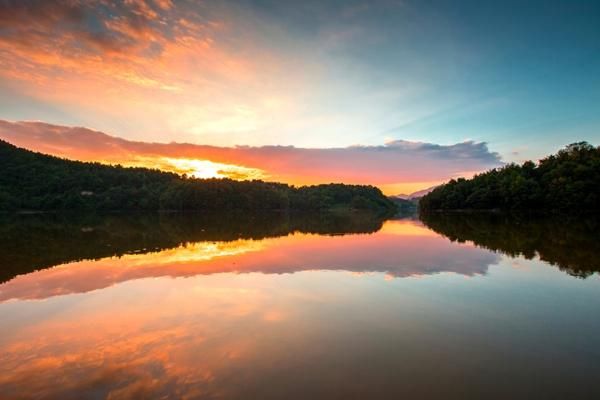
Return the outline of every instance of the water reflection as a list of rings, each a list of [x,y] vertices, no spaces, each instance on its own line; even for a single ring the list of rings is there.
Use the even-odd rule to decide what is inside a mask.
[[[282,236],[293,232],[314,233],[328,235],[377,232],[381,227],[385,217],[366,213],[347,213],[295,214],[273,213],[265,214],[233,213],[229,212],[204,214],[198,213],[181,214],[103,215],[75,215],[53,214],[23,215],[0,215],[0,282],[6,281],[17,275],[75,261],[98,259],[126,254],[154,252],[177,247],[187,243],[206,241],[230,241],[240,239],[259,239]]]
[[[598,239],[600,235],[600,219],[594,215],[583,217],[551,216],[485,213],[462,214],[458,213],[433,213],[420,216],[426,226],[456,242],[461,243],[468,241],[487,249],[504,253],[512,257],[522,256],[528,259],[538,257],[549,264],[557,266],[562,270],[571,275],[584,278],[600,271],[600,254],[597,249]]]
[[[263,238],[239,238],[238,225],[229,225],[232,230],[226,231],[222,223],[217,233],[200,227],[205,225],[188,216],[186,223],[197,228],[187,230],[179,229],[176,234],[164,227],[179,227],[179,215],[173,220],[164,215],[161,220],[161,230],[155,230],[150,238],[133,234],[139,230],[117,230],[117,220],[113,219],[108,226],[114,229],[104,229],[96,237],[104,244],[118,244],[104,247],[110,253],[117,245],[121,250],[128,242],[132,246],[129,252],[119,256],[72,262],[34,273],[18,276],[0,287],[0,302],[12,299],[39,299],[72,293],[81,293],[110,286],[119,282],[150,277],[179,277],[228,272],[241,273],[259,272],[269,274],[291,273],[307,270],[339,270],[357,273],[384,272],[389,278],[425,275],[443,272],[453,272],[467,276],[485,273],[489,265],[496,264],[500,256],[469,245],[455,245],[425,227],[418,221],[410,219],[386,221],[376,233],[357,235],[340,235],[341,228],[351,232],[376,226],[382,222],[360,215],[360,223],[346,216],[351,223],[345,225],[337,221],[334,230],[326,230],[326,225],[321,226],[320,232],[338,233],[334,235],[315,234],[298,231],[286,234],[279,223],[274,237],[264,237],[266,230],[254,231],[257,236],[259,232]],[[70,253],[64,255],[65,259],[76,260],[81,258],[78,247],[68,247]],[[159,245],[174,244],[183,243],[169,249],[155,250]],[[161,241],[158,232],[165,232],[165,239]],[[304,219],[304,226],[310,226],[310,220]],[[110,232],[119,232],[113,240]],[[72,236],[64,235],[67,241],[73,240]],[[53,237],[48,239],[55,245],[57,240]],[[82,237],[88,233],[77,233]]]
[[[374,215],[320,215],[218,216],[187,215],[86,217],[33,216],[15,218],[1,226],[0,255],[6,282],[0,285],[0,399],[195,399],[500,398],[598,398],[597,378],[600,353],[600,278],[574,279],[537,259],[529,260],[517,254],[534,255],[515,247],[510,257],[475,245],[448,240],[414,218],[384,221]],[[483,244],[463,226],[451,234],[452,219],[425,219],[426,223],[447,236]],[[584,240],[570,233],[554,244],[575,253],[585,260]],[[471,223],[514,237],[519,235],[498,223],[475,222]],[[549,258],[537,245],[529,247]]]

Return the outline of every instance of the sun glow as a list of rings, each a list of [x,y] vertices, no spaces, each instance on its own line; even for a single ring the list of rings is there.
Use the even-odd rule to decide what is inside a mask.
[[[174,171],[180,173],[199,178],[229,178],[237,180],[265,179],[266,175],[263,170],[235,165],[219,163],[206,160],[179,158],[163,158],[164,163],[172,166]]]
[[[237,180],[243,180],[266,179],[269,175],[264,171],[260,169],[230,164],[220,163],[202,159],[161,157],[137,157],[121,164],[125,166],[151,168],[181,174],[185,174],[192,177],[204,179],[215,178],[227,178]]]

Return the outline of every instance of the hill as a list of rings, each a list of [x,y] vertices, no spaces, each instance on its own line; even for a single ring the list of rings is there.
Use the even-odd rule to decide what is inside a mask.
[[[137,210],[151,211],[160,210],[306,210],[350,209],[370,210],[380,213],[393,213],[397,207],[374,186],[335,184],[295,187],[284,184],[259,181],[236,181],[228,179],[198,179],[145,168],[130,168],[67,160],[19,148],[0,140],[0,211],[23,211],[89,210],[108,211]]]
[[[520,165],[512,164],[477,175],[470,179],[458,178],[438,187],[422,198],[419,203],[421,211],[444,210],[522,210],[568,212],[600,211],[600,147],[595,147],[585,142],[570,144],[554,155],[549,156],[536,163],[528,161]]]
[[[393,197],[402,199],[407,200],[415,200],[419,199],[433,190],[437,186],[433,186],[428,188],[414,192],[410,194],[399,194]]]

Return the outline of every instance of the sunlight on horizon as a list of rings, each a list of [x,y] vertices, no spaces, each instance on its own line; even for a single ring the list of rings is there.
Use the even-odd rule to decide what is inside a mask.
[[[252,168],[236,165],[220,163],[207,160],[181,158],[161,158],[165,163],[173,167],[173,171],[197,178],[228,178],[238,180],[246,180],[263,179],[267,177],[264,171],[256,168]]]
[[[220,178],[227,178],[235,180],[263,180],[269,177],[266,172],[260,169],[237,165],[214,162],[209,160],[189,158],[161,157],[136,157],[119,164],[128,167],[140,167],[158,169],[162,171],[175,173],[201,179]]]

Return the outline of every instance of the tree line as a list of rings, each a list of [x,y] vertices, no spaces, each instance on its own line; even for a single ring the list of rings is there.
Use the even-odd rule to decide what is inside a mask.
[[[568,212],[600,211],[600,147],[594,147],[586,142],[572,143],[556,153],[537,162],[528,161],[520,165],[514,163],[476,175],[471,179],[452,179],[447,183],[438,187],[422,198],[419,203],[420,209],[424,211],[437,210],[457,210],[462,209],[485,210],[493,209],[506,210],[534,210]]]
[[[237,181],[229,179],[199,179],[146,168],[133,168],[67,160],[18,148],[4,141],[0,141],[0,211],[21,210],[51,211],[64,210],[83,210],[106,211],[135,210],[145,211],[168,210],[184,211],[191,210],[301,210],[314,211],[340,208],[345,209],[371,210],[383,213],[394,213],[397,207],[375,186],[335,184],[328,184],[300,187],[258,180],[248,181]]]

